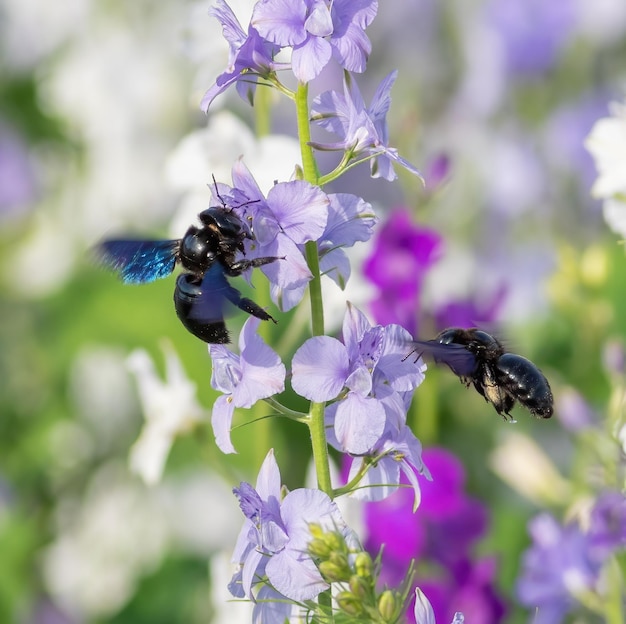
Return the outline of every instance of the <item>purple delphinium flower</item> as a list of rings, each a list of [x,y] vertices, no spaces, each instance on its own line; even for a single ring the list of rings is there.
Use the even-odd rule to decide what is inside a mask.
[[[260,323],[259,319],[251,316],[243,326],[239,339],[240,356],[237,356],[222,344],[210,344],[209,349],[213,365],[211,381],[212,387],[222,392],[222,396],[218,397],[213,406],[211,422],[218,447],[225,453],[236,453],[230,438],[230,430],[235,407],[249,408],[259,400],[284,391],[285,367],[279,357],[261,338],[256,332]]]
[[[540,74],[550,69],[558,61],[558,57],[572,36],[576,18],[576,3],[572,0],[562,0],[558,2],[543,2],[543,0],[492,0],[486,7],[487,21],[500,37],[505,57],[506,67],[509,73],[520,75],[533,75]]]
[[[493,292],[470,299],[463,299],[450,301],[438,307],[435,311],[435,325],[439,331],[450,327],[458,327],[467,328],[490,324],[496,320],[506,298],[508,291],[507,286],[503,284]]]
[[[613,491],[602,492],[596,501],[591,513],[589,532],[590,546],[596,558],[603,559],[618,551],[626,550],[626,497],[623,492]]]
[[[343,248],[352,247],[356,241],[365,242],[371,237],[374,226],[377,222],[377,218],[373,213],[371,205],[359,197],[351,194],[341,193],[328,195],[329,202],[328,221],[323,233],[317,240],[320,268],[321,274],[330,278],[343,290],[351,274],[350,262]],[[307,284],[281,291],[280,296],[283,309],[289,309],[298,303],[303,297]],[[304,257],[305,253],[304,246],[299,247]]]
[[[210,14],[216,17],[223,26],[223,34],[229,45],[230,51],[228,68],[216,78],[216,83],[206,92],[201,102],[201,109],[206,112],[214,99],[232,85],[236,84],[237,90],[242,98],[252,103],[258,77],[265,78],[286,65],[274,62],[274,58],[279,50],[277,46],[263,39],[253,27],[249,26],[247,36],[242,28],[232,10],[224,0],[216,0],[215,4],[210,10]]]
[[[473,546],[485,533],[488,513],[481,504],[464,493],[464,471],[458,459],[444,449],[427,449],[422,456],[432,475],[432,480],[419,479],[422,495],[421,505],[415,514],[412,510],[412,492],[404,487],[380,503],[366,506],[365,519],[368,534],[365,548],[375,556],[384,544],[381,581],[394,587],[404,579],[412,559],[428,563],[438,569],[438,573],[415,581],[431,601],[437,621],[450,621],[456,608],[463,610],[469,621],[479,621],[487,624],[501,621],[504,610],[502,602],[494,591],[495,563],[490,559],[476,560],[472,555]]]
[[[262,583],[268,591],[257,594],[255,610],[259,619],[253,621],[283,621],[284,616],[278,619],[263,618],[263,611],[269,607],[275,612],[277,605],[271,599],[286,598],[293,601],[311,600],[328,587],[308,552],[308,546],[312,538],[309,527],[313,522],[323,529],[343,532],[348,530],[335,503],[323,491],[303,488],[291,491],[283,498],[281,494],[281,479],[279,469],[271,449],[260,470],[255,488],[244,482],[234,490],[246,519],[239,535],[233,556],[233,562],[240,564],[240,568],[233,577],[228,588],[234,596],[255,600],[252,590],[253,586]],[[286,604],[285,608],[290,611],[291,605]]]
[[[574,592],[594,590],[600,569],[600,562],[591,556],[588,538],[574,522],[562,527],[553,516],[545,513],[533,518],[529,525],[529,531],[533,540],[533,546],[523,555],[522,572],[517,584],[517,594],[519,601],[533,611],[535,624],[551,624],[562,621],[563,617],[576,605]]]
[[[377,286],[381,294],[370,304],[375,320],[381,324],[396,323],[406,328],[413,335],[417,334],[417,314],[420,307],[420,297],[425,276],[432,266],[440,258],[443,244],[441,236],[433,230],[416,225],[407,209],[397,209],[392,212],[383,226],[379,230],[371,254],[365,261],[363,272],[367,279]]]
[[[352,159],[365,158],[371,159],[371,177],[381,177],[393,182],[397,177],[393,168],[393,163],[401,165],[408,171],[421,178],[421,174],[411,163],[400,157],[396,149],[389,146],[389,135],[386,118],[391,103],[390,92],[397,75],[395,70],[382,80],[375,93],[370,106],[366,107],[358,86],[348,72],[344,73],[344,89],[343,94],[336,91],[326,91],[316,98],[312,104],[311,119],[325,129],[337,135],[340,140],[333,143],[311,143],[314,148],[327,151],[346,151]]]
[[[372,450],[364,455],[352,458],[348,478],[348,482],[354,478],[365,463],[369,464],[368,469],[364,476],[359,482],[359,488],[352,493],[353,497],[365,501],[378,501],[384,499],[397,490],[401,481],[401,474],[411,486],[414,494],[413,511],[419,506],[421,498],[420,486],[416,475],[423,475],[426,479],[431,479],[429,471],[422,459],[422,445],[408,426],[402,425],[400,429],[390,425],[388,420],[386,431]]]
[[[327,425],[334,427],[334,437],[341,451],[356,454],[369,453],[379,441],[387,428],[400,430],[405,423],[408,397],[423,380],[425,368],[422,361],[404,360],[411,337],[404,329],[396,325],[372,327],[366,317],[349,303],[343,324],[343,342],[329,336],[320,336],[309,339],[295,353],[292,364],[292,386],[297,393],[312,401],[321,402],[341,399],[327,407],[326,414]]]
[[[336,0],[329,5],[323,0],[259,0],[254,9],[251,23],[266,40],[282,48],[292,47],[292,72],[300,82],[306,83],[317,77],[333,56],[343,68],[349,71],[363,72],[372,46],[364,32],[376,15],[378,6],[377,0]]]
[[[239,159],[232,169],[233,184],[243,199],[239,206],[234,207],[245,222],[250,224],[255,239],[245,241],[247,258],[267,256],[282,258],[259,269],[268,277],[271,284],[271,295],[274,302],[284,311],[294,306],[300,301],[306,285],[312,276],[303,253],[303,245],[309,241],[318,240],[326,229],[329,213],[330,199],[319,188],[301,180],[277,183],[270,189],[266,199],[247,167]]]

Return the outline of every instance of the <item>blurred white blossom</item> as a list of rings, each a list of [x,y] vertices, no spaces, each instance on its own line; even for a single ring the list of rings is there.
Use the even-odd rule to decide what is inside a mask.
[[[167,548],[168,530],[153,494],[138,483],[129,480],[127,474],[119,464],[108,464],[95,474],[88,491],[82,500],[63,500],[57,510],[58,533],[56,539],[43,553],[43,574],[47,589],[54,598],[69,611],[91,617],[102,617],[116,613],[132,596],[141,577],[157,568]]]
[[[186,375],[180,361],[170,345],[163,345],[166,367],[165,382],[157,375],[154,364],[147,352],[139,349],[131,353],[127,361],[128,368],[135,375],[145,419],[145,423],[138,439],[132,447],[129,460],[131,471],[139,475],[147,484],[152,485],[160,481],[168,454],[175,438],[178,434],[187,432],[206,417],[196,398],[196,386]]]
[[[604,217],[610,227],[619,234],[626,237],[626,103],[613,103],[611,107],[611,116],[598,120],[593,127],[585,143],[587,148],[594,158],[598,172],[598,177],[592,188],[591,192],[594,197],[604,200]]]

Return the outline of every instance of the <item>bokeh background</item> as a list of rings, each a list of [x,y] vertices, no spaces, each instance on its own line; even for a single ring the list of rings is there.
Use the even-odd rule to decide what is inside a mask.
[[[225,603],[226,564],[241,522],[231,488],[244,478],[252,481],[268,448],[274,447],[287,485],[295,488],[305,480],[309,457],[305,431],[277,419],[263,419],[235,430],[236,456],[222,456],[215,447],[208,421],[212,399],[208,351],[178,323],[172,305],[173,279],[139,287],[124,286],[96,265],[89,250],[103,237],[126,233],[157,237],[180,237],[195,214],[209,204],[211,176],[228,183],[233,162],[241,154],[263,188],[289,177],[298,158],[292,110],[272,94],[263,94],[273,111],[271,128],[257,128],[254,111],[232,91],[222,96],[207,117],[199,109],[200,97],[227,63],[227,49],[216,20],[208,16],[209,2],[92,0],[0,0],[0,621],[30,624],[152,624],[236,621],[236,606]],[[522,554],[529,544],[526,523],[537,511],[548,510],[560,518],[573,503],[574,492],[592,495],[601,475],[619,459],[603,424],[621,395],[626,318],[626,258],[618,237],[604,223],[601,204],[589,196],[596,168],[583,143],[597,119],[608,115],[608,102],[623,99],[626,82],[626,4],[621,0],[414,0],[382,3],[368,34],[374,45],[367,72],[358,81],[367,100],[388,71],[399,69],[389,120],[392,144],[427,175],[426,189],[403,171],[397,184],[369,178],[367,165],[353,170],[330,189],[357,193],[373,204],[382,223],[398,209],[438,241],[421,274],[410,327],[422,339],[463,317],[502,334],[509,349],[533,359],[549,377],[555,394],[556,416],[542,423],[516,411],[517,424],[505,424],[483,400],[446,371],[431,371],[416,395],[412,424],[425,447],[442,446],[457,455],[467,476],[466,490],[489,510],[489,528],[476,546],[478,555],[497,555],[496,589],[507,605],[506,621],[523,623],[530,617],[514,592]],[[162,378],[172,352],[198,394],[183,406],[195,415],[195,426],[175,440],[162,479],[150,486],[129,468],[129,453],[142,428],[144,408],[137,386],[137,349],[146,350]],[[379,291],[362,270],[376,249],[376,240],[353,251],[353,275],[346,294],[329,289],[326,302],[329,330],[339,327],[347,298],[374,315]],[[286,362],[307,327],[297,312],[265,331]],[[338,83],[340,74],[329,68],[313,86],[313,94]],[[231,2],[242,21],[250,14],[251,2]],[[252,297],[267,302],[261,279]],[[239,420],[248,423],[267,412],[262,409]],[[171,396],[182,402],[170,376]]]

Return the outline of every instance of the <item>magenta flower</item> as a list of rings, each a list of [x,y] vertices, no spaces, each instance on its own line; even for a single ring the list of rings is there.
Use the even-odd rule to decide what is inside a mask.
[[[423,460],[432,474],[432,481],[418,478],[422,498],[420,508],[414,513],[411,489],[402,488],[384,501],[366,506],[365,517],[367,532],[366,549],[377,555],[384,543],[381,581],[394,587],[404,579],[412,559],[438,571],[427,578],[418,578],[416,582],[431,602],[437,621],[450,621],[456,609],[463,611],[468,620],[494,624],[501,621],[504,611],[503,603],[493,589],[496,576],[495,562],[491,559],[475,559],[472,555],[473,546],[485,533],[488,514],[481,504],[464,493],[464,470],[458,459],[444,449],[430,449],[423,452]]]
[[[311,143],[316,149],[328,151],[346,151],[353,159],[371,158],[371,177],[380,177],[392,181],[397,178],[392,165],[397,163],[421,179],[421,174],[414,166],[399,155],[396,149],[389,146],[389,135],[386,118],[391,103],[390,92],[397,75],[395,71],[383,79],[376,91],[369,107],[366,106],[356,83],[347,72],[345,76],[343,94],[336,91],[327,91],[316,98],[312,104],[311,119],[322,127],[338,136],[340,141],[332,143]]]
[[[335,503],[323,491],[303,488],[294,490],[282,498],[280,472],[271,449],[260,470],[255,488],[244,482],[234,490],[246,519],[239,535],[232,560],[241,566],[232,578],[229,589],[234,596],[255,600],[252,590],[253,586],[262,585],[256,599],[254,621],[284,621],[285,614],[276,619],[277,600],[287,598],[294,601],[311,600],[328,587],[308,552],[308,545],[312,538],[309,527],[313,522],[325,530],[349,532]],[[284,604],[287,617],[292,605]]]
[[[364,264],[364,274],[380,291],[379,296],[370,304],[375,318],[380,324],[395,323],[403,326],[414,336],[417,332],[417,315],[420,308],[420,299],[424,280],[428,272],[440,257],[443,245],[442,237],[433,230],[416,225],[408,211],[404,209],[397,209],[392,212],[383,226],[378,232],[372,252]]]
[[[256,332],[261,321],[254,317],[249,317],[243,326],[239,339],[240,356],[236,355],[225,346],[220,344],[208,345],[213,364],[211,383],[212,387],[224,393],[214,402],[211,420],[217,446],[225,453],[236,453],[230,438],[231,425],[235,408],[250,408],[259,400],[284,391],[285,367],[279,357],[261,338]]]

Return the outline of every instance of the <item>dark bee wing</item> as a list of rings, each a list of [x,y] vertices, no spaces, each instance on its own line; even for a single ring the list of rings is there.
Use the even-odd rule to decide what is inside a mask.
[[[413,350],[409,355],[413,354],[416,358],[423,355],[427,355],[437,364],[446,364],[456,376],[464,378],[473,376],[476,366],[476,358],[464,345],[454,344],[447,344],[441,343],[436,340],[430,340],[426,341],[416,341],[412,342]]]
[[[119,273],[124,283],[144,283],[168,276],[175,268],[180,241],[176,240],[129,240],[104,240],[96,249],[102,263],[109,268]]]

